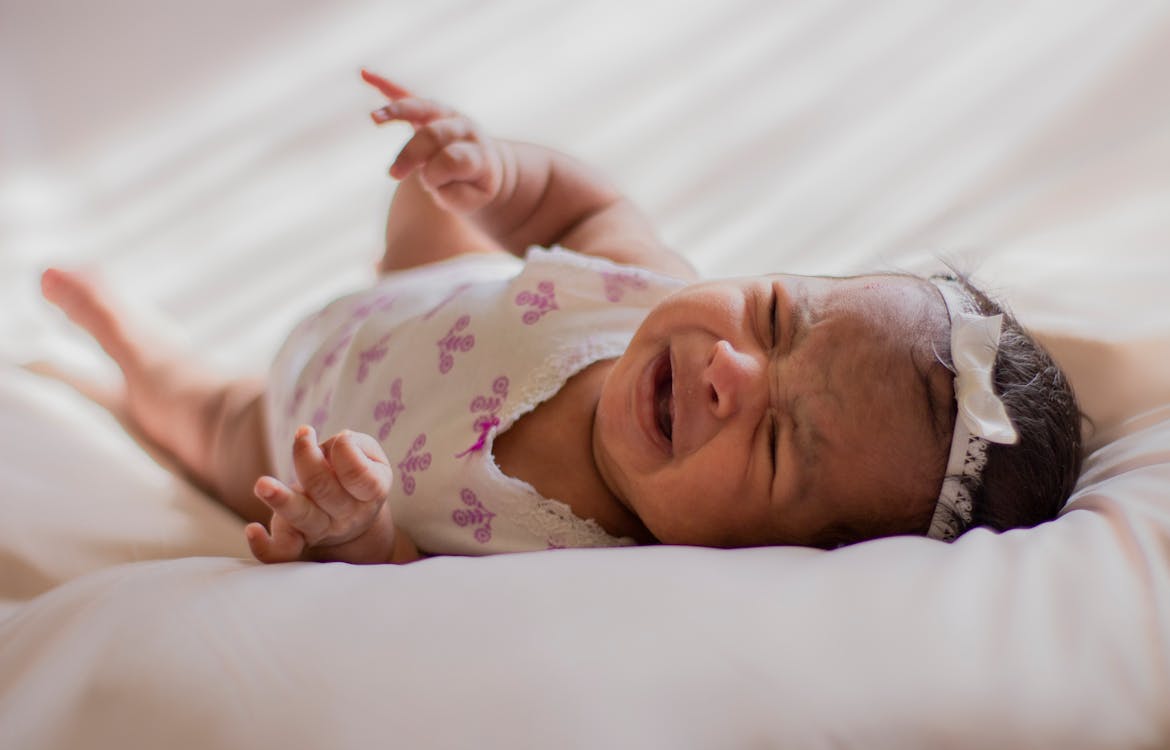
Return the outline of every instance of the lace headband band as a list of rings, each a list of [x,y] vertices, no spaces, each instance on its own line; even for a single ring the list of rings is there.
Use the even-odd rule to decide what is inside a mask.
[[[954,367],[954,390],[958,409],[943,483],[927,537],[950,542],[971,525],[973,517],[973,492],[980,484],[989,443],[1014,444],[1019,438],[1002,402],[992,387],[992,375],[1002,328],[1002,315],[983,316],[976,313],[973,304],[955,281],[947,279],[931,279],[944,298],[951,323],[951,356]]]

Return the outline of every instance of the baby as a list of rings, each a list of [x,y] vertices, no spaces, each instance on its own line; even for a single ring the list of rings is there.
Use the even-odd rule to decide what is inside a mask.
[[[261,561],[336,560],[357,563],[408,562],[424,556],[653,543],[730,547],[787,544],[833,547],[892,534],[922,534],[947,541],[978,524],[1000,529],[1035,525],[1056,515],[1078,474],[1081,450],[1079,410],[1064,374],[1018,324],[964,279],[886,275],[840,278],[774,275],[700,282],[687,262],[663,246],[637,208],[584,166],[547,148],[490,139],[469,118],[379,76],[362,73],[390,102],[371,114],[374,122],[407,121],[415,130],[389,170],[400,182],[389,212],[380,280],[369,289],[337,301],[293,330],[266,381],[224,380],[144,336],[85,275],[49,269],[42,278],[44,296],[92,334],[125,373],[127,414],[146,435],[175,457],[196,481],[244,519],[251,552]]]

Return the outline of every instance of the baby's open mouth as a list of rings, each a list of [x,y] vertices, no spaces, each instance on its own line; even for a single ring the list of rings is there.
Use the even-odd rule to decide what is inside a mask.
[[[663,358],[655,374],[654,385],[654,416],[659,430],[668,442],[672,442],[674,414],[673,383],[671,360],[668,352]]]

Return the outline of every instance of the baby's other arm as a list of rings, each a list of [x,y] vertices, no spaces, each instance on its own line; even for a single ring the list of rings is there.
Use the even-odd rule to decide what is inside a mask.
[[[531,244],[560,244],[583,253],[605,257],[617,262],[634,264],[685,279],[697,279],[697,273],[690,264],[661,241],[648,218],[630,199],[622,194],[597,171],[569,156],[538,145],[501,141],[495,144],[501,155],[504,175],[501,189],[494,201],[471,217],[511,252],[522,252]]]
[[[408,121],[416,130],[391,167],[391,176],[404,181],[415,177],[444,209],[466,217],[503,248],[519,256],[531,245],[561,244],[575,250],[657,270],[686,279],[698,277],[691,264],[663,244],[642,212],[597,172],[569,156],[541,146],[491,139],[473,121],[440,103],[415,97],[393,82],[364,70],[362,77],[392,101],[371,115],[376,122]]]
[[[291,488],[273,477],[263,476],[255,484],[255,494],[274,511],[268,529],[258,523],[249,524],[244,532],[254,556],[263,563],[289,562],[298,560],[337,561],[359,564],[412,562],[422,557],[408,536],[395,527],[387,501],[393,479],[389,462],[377,441],[369,435],[344,431],[318,445],[313,429],[303,425],[294,437],[293,456],[298,483]]]

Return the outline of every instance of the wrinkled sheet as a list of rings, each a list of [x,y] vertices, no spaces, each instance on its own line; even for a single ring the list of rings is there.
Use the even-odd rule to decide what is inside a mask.
[[[1170,229],[1170,95],[1170,10],[1156,2],[1003,3],[717,2],[476,3],[248,2],[78,4],[0,3],[0,495],[0,735],[14,747],[337,745],[628,747],[1158,747],[1170,744]],[[93,346],[37,300],[37,271],[49,263],[95,267],[149,319],[229,372],[260,372],[293,321],[372,275],[392,184],[384,171],[407,133],[368,123],[378,98],[355,78],[364,64],[468,111],[494,133],[551,144],[596,164],[645,207],[666,238],[706,273],[939,271],[945,258],[970,271],[1037,330],[1070,372],[1093,427],[1085,472],[1062,518],[1030,532],[972,532],[952,546],[911,538],[881,540],[838,551],[650,548],[432,560],[403,568],[300,564],[265,568],[248,561],[239,523],[156,460],[105,410],[55,376],[107,386],[115,374]]]

